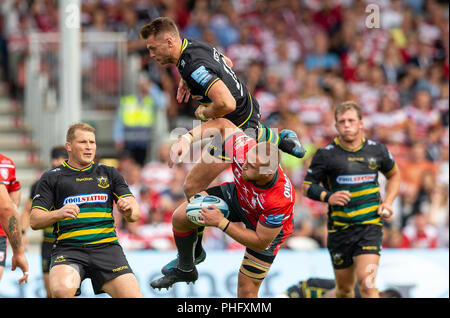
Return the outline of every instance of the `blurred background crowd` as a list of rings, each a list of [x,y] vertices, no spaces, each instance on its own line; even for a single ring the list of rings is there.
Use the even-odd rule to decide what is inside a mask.
[[[394,204],[395,216],[384,228],[383,248],[448,248],[449,224],[449,9],[447,1],[429,0],[376,0],[370,1],[348,0],[282,0],[278,1],[248,0],[82,0],[81,23],[83,32],[125,32],[127,37],[127,54],[138,58],[140,72],[138,94],[151,97],[156,108],[163,109],[169,125],[167,131],[192,124],[197,101],[179,105],[175,99],[179,76],[175,66],[161,69],[149,59],[145,42],[139,39],[140,27],[158,16],[169,16],[177,22],[183,37],[200,39],[215,46],[233,61],[233,69],[260,103],[263,123],[273,128],[295,130],[308,151],[306,158],[298,159],[283,153],[282,166],[293,182],[296,190],[295,232],[283,247],[291,249],[312,249],[326,246],[326,205],[306,198],[300,192],[302,181],[315,151],[324,146],[335,136],[333,109],[341,101],[356,100],[364,111],[365,137],[387,144],[403,174],[399,197]],[[171,225],[171,212],[184,200],[183,185],[184,179],[191,166],[187,164],[170,169],[167,165],[171,140],[167,138],[156,146],[151,143],[125,143],[123,139],[125,122],[117,114],[112,133],[117,153],[113,162],[123,175],[141,204],[142,218],[135,224],[124,222],[118,217],[116,225],[121,243],[126,249],[174,249]],[[58,32],[58,9],[56,0],[2,0],[0,20],[0,88],[20,104],[24,94],[24,65],[28,52],[28,37],[31,32]],[[220,230],[210,228],[205,231],[204,244],[205,248],[238,249],[243,247],[224,236]],[[367,19],[371,12],[366,10],[369,4],[375,4],[380,10],[378,26]],[[113,86],[115,73],[111,64],[105,64],[110,73],[103,80]],[[93,71],[88,54],[82,54],[83,70]],[[230,172],[226,171],[214,184],[232,180]],[[92,48],[106,55],[111,48],[104,46]],[[114,107],[118,112],[121,103],[118,99]],[[380,175],[381,189],[386,179]],[[115,87],[103,86],[107,90]],[[154,155],[149,157],[150,148]]]

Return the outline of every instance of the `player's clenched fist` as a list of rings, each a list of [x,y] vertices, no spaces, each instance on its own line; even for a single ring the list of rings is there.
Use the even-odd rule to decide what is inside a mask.
[[[73,219],[77,218],[78,215],[80,211],[79,207],[75,204],[66,204],[58,211],[59,215],[59,218],[62,220],[67,218],[71,218]]]
[[[120,198],[117,202],[117,207],[120,213],[127,217],[131,216],[133,209],[131,203],[127,200],[123,198]]]
[[[349,191],[345,190],[341,190],[334,193],[329,197],[328,202],[330,205],[334,205],[343,206],[347,205],[351,198],[351,195]]]
[[[191,143],[185,138],[179,138],[172,146],[170,150],[169,159],[169,160],[168,164],[170,168],[172,168],[174,164],[178,164],[182,162],[184,158],[189,152]]]

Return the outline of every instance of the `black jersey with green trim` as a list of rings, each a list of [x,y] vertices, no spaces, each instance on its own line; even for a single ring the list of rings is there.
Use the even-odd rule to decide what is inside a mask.
[[[50,226],[43,229],[43,241],[46,242],[54,242],[55,238],[55,236],[53,232],[53,226]],[[29,200],[32,201],[36,194],[36,190],[39,179],[32,184],[32,185],[30,189],[30,193]]]
[[[388,176],[396,164],[387,147],[375,141],[364,139],[362,145],[357,149],[353,150],[347,149],[341,145],[337,137],[332,142],[317,151],[313,158],[304,180],[304,183],[311,184],[317,184],[321,183],[328,190],[332,192],[343,190],[348,190],[351,194],[351,198],[349,202],[346,206],[333,206],[329,205],[328,214],[328,230],[333,231],[345,229],[352,225],[370,224],[383,225],[382,221],[377,212],[380,202],[380,198],[378,176],[379,171]]]
[[[57,244],[63,244],[80,245],[118,242],[115,230],[113,214],[113,205],[120,197],[133,196],[124,179],[115,168],[98,163],[92,163],[88,168],[81,170],[75,169],[65,162],[61,165],[43,174],[38,184],[31,208],[38,208],[51,213],[69,203],[79,205],[80,211],[76,219],[67,218],[56,223],[53,226]]]
[[[200,103],[212,103],[207,94],[211,87],[220,79],[227,87],[236,101],[236,109],[232,112],[223,116],[233,122],[236,126],[241,127],[248,122],[251,117],[256,117],[259,123],[260,115],[260,110],[259,105],[255,98],[249,92],[246,87],[239,79],[231,68],[227,64],[222,54],[214,47],[204,42],[193,39],[183,39],[181,53],[177,66],[181,76],[189,88],[191,96],[200,98]]]
[[[335,279],[310,278],[307,280],[301,281],[297,284],[293,285],[287,289],[286,294],[291,298],[323,298],[326,292],[330,290],[335,288]],[[358,287],[358,284],[355,284],[354,290],[355,298],[361,298],[361,294]]]

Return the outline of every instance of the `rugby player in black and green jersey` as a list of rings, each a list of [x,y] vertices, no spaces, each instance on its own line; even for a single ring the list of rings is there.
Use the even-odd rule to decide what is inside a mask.
[[[344,102],[335,108],[335,125],[338,135],[333,141],[316,152],[304,180],[303,194],[312,199],[328,203],[328,230],[327,247],[331,256],[336,282],[336,297],[354,297],[354,284],[358,284],[362,297],[379,297],[374,282],[381,252],[382,230],[383,220],[389,219],[393,213],[392,204],[398,192],[400,184],[400,173],[391,154],[385,146],[377,142],[364,138],[362,114],[360,107],[355,102]],[[384,198],[380,198],[380,187],[378,181],[378,171],[386,175],[387,181]]]
[[[260,124],[260,111],[258,102],[232,70],[232,61],[222,54],[215,48],[208,44],[199,40],[182,38],[174,21],[166,17],[159,17],[141,28],[140,35],[146,42],[150,57],[162,66],[171,65],[176,65],[181,76],[177,93],[178,102],[187,102],[191,96],[200,103],[195,113],[197,119],[204,121],[215,118],[223,117],[231,121],[234,125],[243,130],[259,142],[268,142],[276,144],[280,150],[300,158],[304,156],[306,151],[299,141],[297,135],[291,130],[282,130],[279,135],[273,130]],[[186,178],[184,185],[184,191],[188,201],[196,194],[206,189],[220,173],[229,167],[230,163],[222,161],[226,158],[223,148],[222,141],[219,135],[208,146],[207,151],[190,171]],[[201,246],[201,241],[203,229],[198,229],[199,235],[195,251],[196,264],[204,260],[205,254]]]
[[[335,280],[331,279],[318,278],[314,277],[306,280],[299,281],[299,282],[291,286],[285,291],[285,295],[290,298],[336,298]],[[402,298],[401,293],[395,289],[391,288],[382,291],[378,291],[380,298]],[[361,298],[361,294],[359,290],[357,283],[354,288],[354,298]]]
[[[105,292],[114,297],[142,297],[139,285],[127,261],[116,235],[112,210],[115,201],[118,210],[129,223],[139,220],[140,211],[137,203],[124,179],[115,168],[94,162],[96,148],[95,129],[84,123],[77,123],[68,128],[65,147],[68,154],[68,160],[61,165],[43,174],[39,181],[33,201],[30,222],[32,229],[42,229],[53,224],[55,239],[49,276],[51,297],[72,297],[79,294],[79,287],[84,278],[91,278],[94,292],[98,294]]]

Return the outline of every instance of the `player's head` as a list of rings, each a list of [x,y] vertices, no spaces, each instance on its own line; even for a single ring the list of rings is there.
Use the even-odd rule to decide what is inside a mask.
[[[334,116],[336,121],[335,126],[340,136],[344,141],[349,142],[362,138],[363,126],[362,113],[361,109],[355,102],[351,101],[347,101],[340,104],[335,108]]]
[[[181,48],[181,40],[177,26],[173,20],[167,17],[160,17],[153,20],[148,24],[142,27],[140,31],[140,37],[146,41],[150,57],[156,61],[159,65],[175,64],[178,60]]]
[[[277,146],[274,144],[266,142],[261,142],[263,143],[258,143],[248,151],[246,159],[242,167],[242,176],[244,180],[249,181],[258,181],[268,177],[267,176],[273,175],[277,170],[280,160],[280,154]]]
[[[379,292],[380,298],[402,298],[402,296],[400,292],[394,289],[390,288],[380,292],[380,294]]]
[[[70,126],[67,132],[66,139],[65,147],[68,153],[69,161],[75,162],[79,165],[84,166],[88,165],[94,160],[96,152],[96,146],[95,129],[91,126],[85,123],[77,123]]]
[[[61,145],[62,146],[56,146],[51,149],[51,167],[54,168],[62,164],[68,157],[67,151],[65,147]]]

